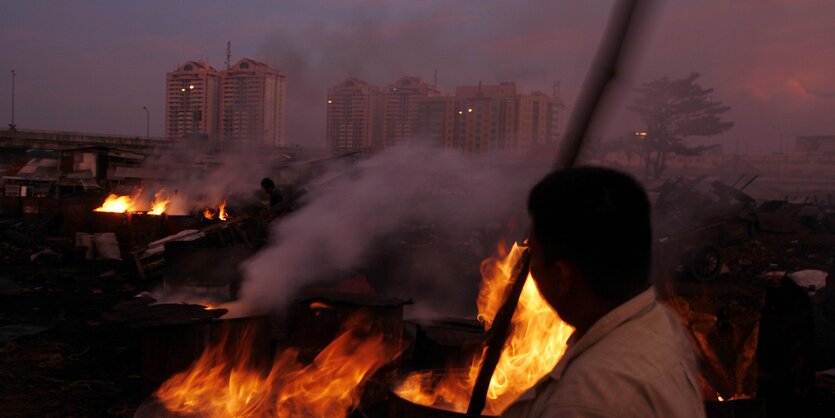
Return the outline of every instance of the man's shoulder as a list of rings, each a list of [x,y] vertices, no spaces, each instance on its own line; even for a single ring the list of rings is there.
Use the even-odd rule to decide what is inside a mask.
[[[661,303],[656,303],[651,310],[639,318],[625,323],[612,331],[574,361],[582,363],[592,363],[591,366],[605,370],[617,369],[622,371],[631,369],[635,372],[662,372],[665,368],[673,367],[683,361],[691,364],[695,361],[692,345],[686,335],[683,324],[677,315]]]
[[[616,359],[605,359],[605,361],[585,361],[581,356],[568,368],[561,379],[552,383],[554,390],[549,399],[550,407],[590,409],[598,410],[600,415],[621,412],[631,404],[635,398],[645,391],[646,382],[640,377],[622,367],[618,367]],[[622,362],[631,362],[635,359],[621,359]]]
[[[614,330],[573,360],[567,367],[558,382],[553,382],[553,389],[548,402],[552,408],[558,407],[597,409],[600,415],[611,414],[615,416],[658,416],[657,412],[678,404],[695,408],[701,408],[701,398],[698,387],[698,377],[692,349],[676,316],[663,306],[658,305],[638,321],[628,322]]]

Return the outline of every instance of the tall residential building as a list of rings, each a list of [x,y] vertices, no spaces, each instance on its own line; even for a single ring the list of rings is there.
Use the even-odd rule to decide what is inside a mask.
[[[353,77],[349,77],[337,85],[328,89],[326,130],[327,144],[331,151],[337,153],[375,149],[381,146],[380,134],[382,127],[381,109],[382,105],[382,95],[379,88]]]
[[[170,139],[180,139],[192,137],[199,137],[215,140],[218,135],[218,97],[219,73],[205,62],[188,61],[172,72],[166,73],[166,116],[165,120],[166,128],[166,137]]]
[[[286,76],[263,63],[252,59],[243,58],[230,68],[221,72],[220,105],[220,140],[227,142],[250,143],[268,146],[281,146],[286,144],[285,133]]]
[[[416,131],[416,126],[418,119],[418,103],[420,98],[438,96],[438,91],[435,86],[425,82],[419,77],[405,76],[385,87],[383,91],[382,132],[381,142],[384,147],[410,142]]]
[[[564,107],[560,99],[537,92],[526,94],[514,83],[502,83],[498,85],[459,86],[454,96],[421,98],[418,111],[417,136],[439,147],[455,149],[470,153],[499,152],[508,152],[528,155],[543,146],[551,146],[558,144],[561,128],[561,118]]]

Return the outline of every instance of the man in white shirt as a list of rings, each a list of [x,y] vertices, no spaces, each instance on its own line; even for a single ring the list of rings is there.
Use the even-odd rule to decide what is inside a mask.
[[[536,185],[530,194],[529,209],[532,221],[530,244],[532,253],[531,272],[543,296],[564,320],[575,328],[566,352],[553,371],[505,411],[504,417],[544,418],[663,417],[697,418],[705,415],[694,354],[678,317],[658,301],[649,281],[651,250],[650,206],[644,189],[630,176],[608,169],[587,167],[553,173]]]

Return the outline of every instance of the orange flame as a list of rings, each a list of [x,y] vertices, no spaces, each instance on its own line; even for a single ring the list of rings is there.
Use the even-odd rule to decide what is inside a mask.
[[[276,356],[270,372],[266,375],[252,368],[252,355],[248,341],[232,341],[228,338],[207,349],[189,369],[172,377],[157,390],[156,396],[171,413],[208,417],[345,417],[359,404],[364,383],[380,368],[398,356],[400,351],[388,348],[381,334],[368,334],[366,329],[361,331],[362,321],[349,321],[346,331],[329,344],[309,365],[303,365],[297,359],[298,351],[294,349],[285,350]],[[224,348],[231,342],[235,345],[234,361],[229,361]]]
[[[203,214],[202,212],[203,217],[210,220],[214,219],[216,214],[220,220],[224,221],[228,219],[228,212],[226,211],[227,201],[225,200],[220,204],[219,204],[217,208],[217,212],[212,208],[208,208],[204,209]]]
[[[567,341],[573,331],[572,327],[562,321],[541,296],[532,278],[529,274],[520,297],[519,304],[512,319],[512,328],[489,386],[486,406],[483,413],[487,415],[499,415],[523,393],[554,368],[564,353]],[[474,357],[463,373],[450,370],[440,375],[429,372],[414,373],[408,376],[395,392],[401,397],[414,403],[465,413],[482,361],[483,352]],[[515,243],[510,251],[501,258],[489,258],[482,263],[482,280],[478,301],[479,318],[488,330],[502,304],[513,280],[513,270],[524,249]],[[500,250],[500,255],[506,253]]]
[[[227,201],[225,199],[218,207],[218,213],[219,219],[224,221],[228,219],[228,214],[226,210]]]
[[[105,200],[100,207],[93,210],[97,212],[103,212],[122,213],[135,211],[135,200],[138,194],[134,196],[110,194]]]
[[[152,209],[147,214],[154,215],[161,215],[165,213],[166,208],[171,201],[165,192],[165,188],[155,194],[154,199],[152,203]]]
[[[321,302],[315,301],[310,304],[309,308],[313,310],[330,309],[334,309],[331,306]]]
[[[214,219],[215,214],[211,208],[206,208],[203,212],[203,217],[210,220]]]

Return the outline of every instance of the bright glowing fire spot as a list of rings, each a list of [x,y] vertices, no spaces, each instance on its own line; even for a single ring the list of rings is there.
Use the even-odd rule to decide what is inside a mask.
[[[225,199],[218,207],[218,213],[219,219],[224,221],[228,219],[228,214],[226,210],[227,201]]]
[[[512,328],[489,386],[486,406],[483,413],[487,415],[499,415],[522,394],[553,368],[564,353],[566,343],[574,329],[561,320],[541,296],[530,274],[522,291],[517,309],[512,320]],[[414,403],[465,413],[482,361],[481,353],[472,358],[469,365],[464,366],[464,373],[451,369],[444,373],[421,372],[410,374],[395,391],[399,396]],[[478,301],[479,318],[488,330],[503,301],[513,279],[513,269],[524,249],[515,244],[509,253],[499,250],[500,258],[489,258],[482,263],[482,281]]]
[[[155,194],[154,199],[152,203],[152,209],[147,214],[154,215],[161,215],[165,213],[166,208],[171,201],[168,197],[164,189],[163,189]]]
[[[297,360],[298,352],[294,349],[288,349],[277,355],[269,372],[265,373],[255,370],[250,341],[230,341],[229,337],[207,349],[189,369],[172,377],[157,390],[156,396],[170,412],[190,416],[213,417],[345,417],[358,406],[364,384],[381,367],[398,356],[400,351],[389,348],[382,335],[368,332],[362,329],[362,321],[349,320],[345,331],[332,342],[307,366]],[[234,353],[228,353],[229,347],[234,347]]]
[[[321,302],[316,301],[318,302],[312,302],[310,305],[310,309],[316,310],[323,309],[334,309],[331,306]]]
[[[735,394],[729,398],[725,398],[717,393],[717,400],[720,402],[731,401],[745,399],[750,399],[750,396],[745,394]]]
[[[136,196],[110,194],[105,200],[99,208],[94,209],[94,211],[99,212],[126,213],[134,211],[135,199]]]
[[[219,219],[224,221],[228,219],[228,213],[226,209],[227,203],[226,199],[223,202],[219,204],[216,211],[214,208],[205,208],[202,214],[204,218],[210,220],[215,219],[215,215]]]
[[[214,211],[210,208],[206,208],[203,212],[203,217],[210,220],[214,219],[215,215]]]

